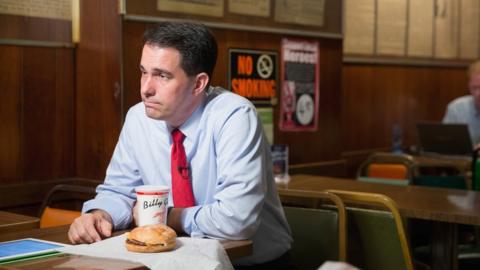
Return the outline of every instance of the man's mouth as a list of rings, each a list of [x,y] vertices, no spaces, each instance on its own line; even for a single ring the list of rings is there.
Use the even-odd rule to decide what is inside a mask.
[[[145,107],[150,108],[154,108],[159,106],[157,105],[161,105],[159,103],[155,102],[147,101],[143,101],[145,106]]]

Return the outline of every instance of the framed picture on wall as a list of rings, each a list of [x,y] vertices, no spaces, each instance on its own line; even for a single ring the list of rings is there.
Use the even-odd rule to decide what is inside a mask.
[[[295,40],[284,38],[282,42],[281,67],[281,74],[280,78],[281,82],[280,119],[279,128],[283,131],[317,131],[319,95],[319,45],[318,41],[301,40]]]

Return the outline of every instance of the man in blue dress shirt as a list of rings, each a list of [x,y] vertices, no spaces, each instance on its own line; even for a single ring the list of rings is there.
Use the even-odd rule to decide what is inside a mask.
[[[140,64],[142,101],[129,109],[116,147],[106,173],[105,182],[97,187],[97,196],[84,204],[82,216],[76,219],[69,229],[69,238],[72,243],[93,243],[111,235],[111,231],[128,228],[132,223],[132,208],[136,200],[134,187],[145,184],[171,186],[171,161],[172,129],[178,129],[186,136],[183,142],[186,154],[195,203],[193,207],[170,209],[167,223],[179,233],[185,233],[193,237],[206,237],[237,240],[250,238],[253,242],[253,255],[232,262],[237,266],[255,265],[268,268],[272,262],[285,268],[292,239],[277,192],[273,176],[270,150],[254,106],[246,99],[223,89],[209,86],[217,56],[217,45],[214,37],[206,27],[200,24],[163,22],[146,31],[144,35],[144,45]],[[169,202],[171,207],[173,202],[171,192]]]
[[[480,145],[480,74],[480,61],[476,61],[470,65],[468,72],[469,81],[468,86],[470,94],[455,99],[448,104],[445,115],[443,119],[443,123],[462,123],[467,124],[470,132],[472,143],[477,149]]]

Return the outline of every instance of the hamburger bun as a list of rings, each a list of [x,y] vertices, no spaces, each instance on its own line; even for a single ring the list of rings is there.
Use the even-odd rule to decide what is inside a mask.
[[[125,243],[127,250],[135,252],[148,253],[159,252],[171,250],[175,248],[176,244],[176,238],[177,236],[174,230],[167,226],[163,224],[158,224],[154,225],[150,225],[138,227],[132,230],[128,235]]]

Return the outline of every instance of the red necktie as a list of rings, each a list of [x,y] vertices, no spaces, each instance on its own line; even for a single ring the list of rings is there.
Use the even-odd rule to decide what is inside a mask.
[[[172,132],[173,143],[171,153],[171,163],[172,185],[172,193],[173,197],[174,207],[178,207],[182,208],[194,206],[195,205],[191,182],[190,179],[188,166],[184,147],[183,142],[185,136],[179,129],[174,129]]]

